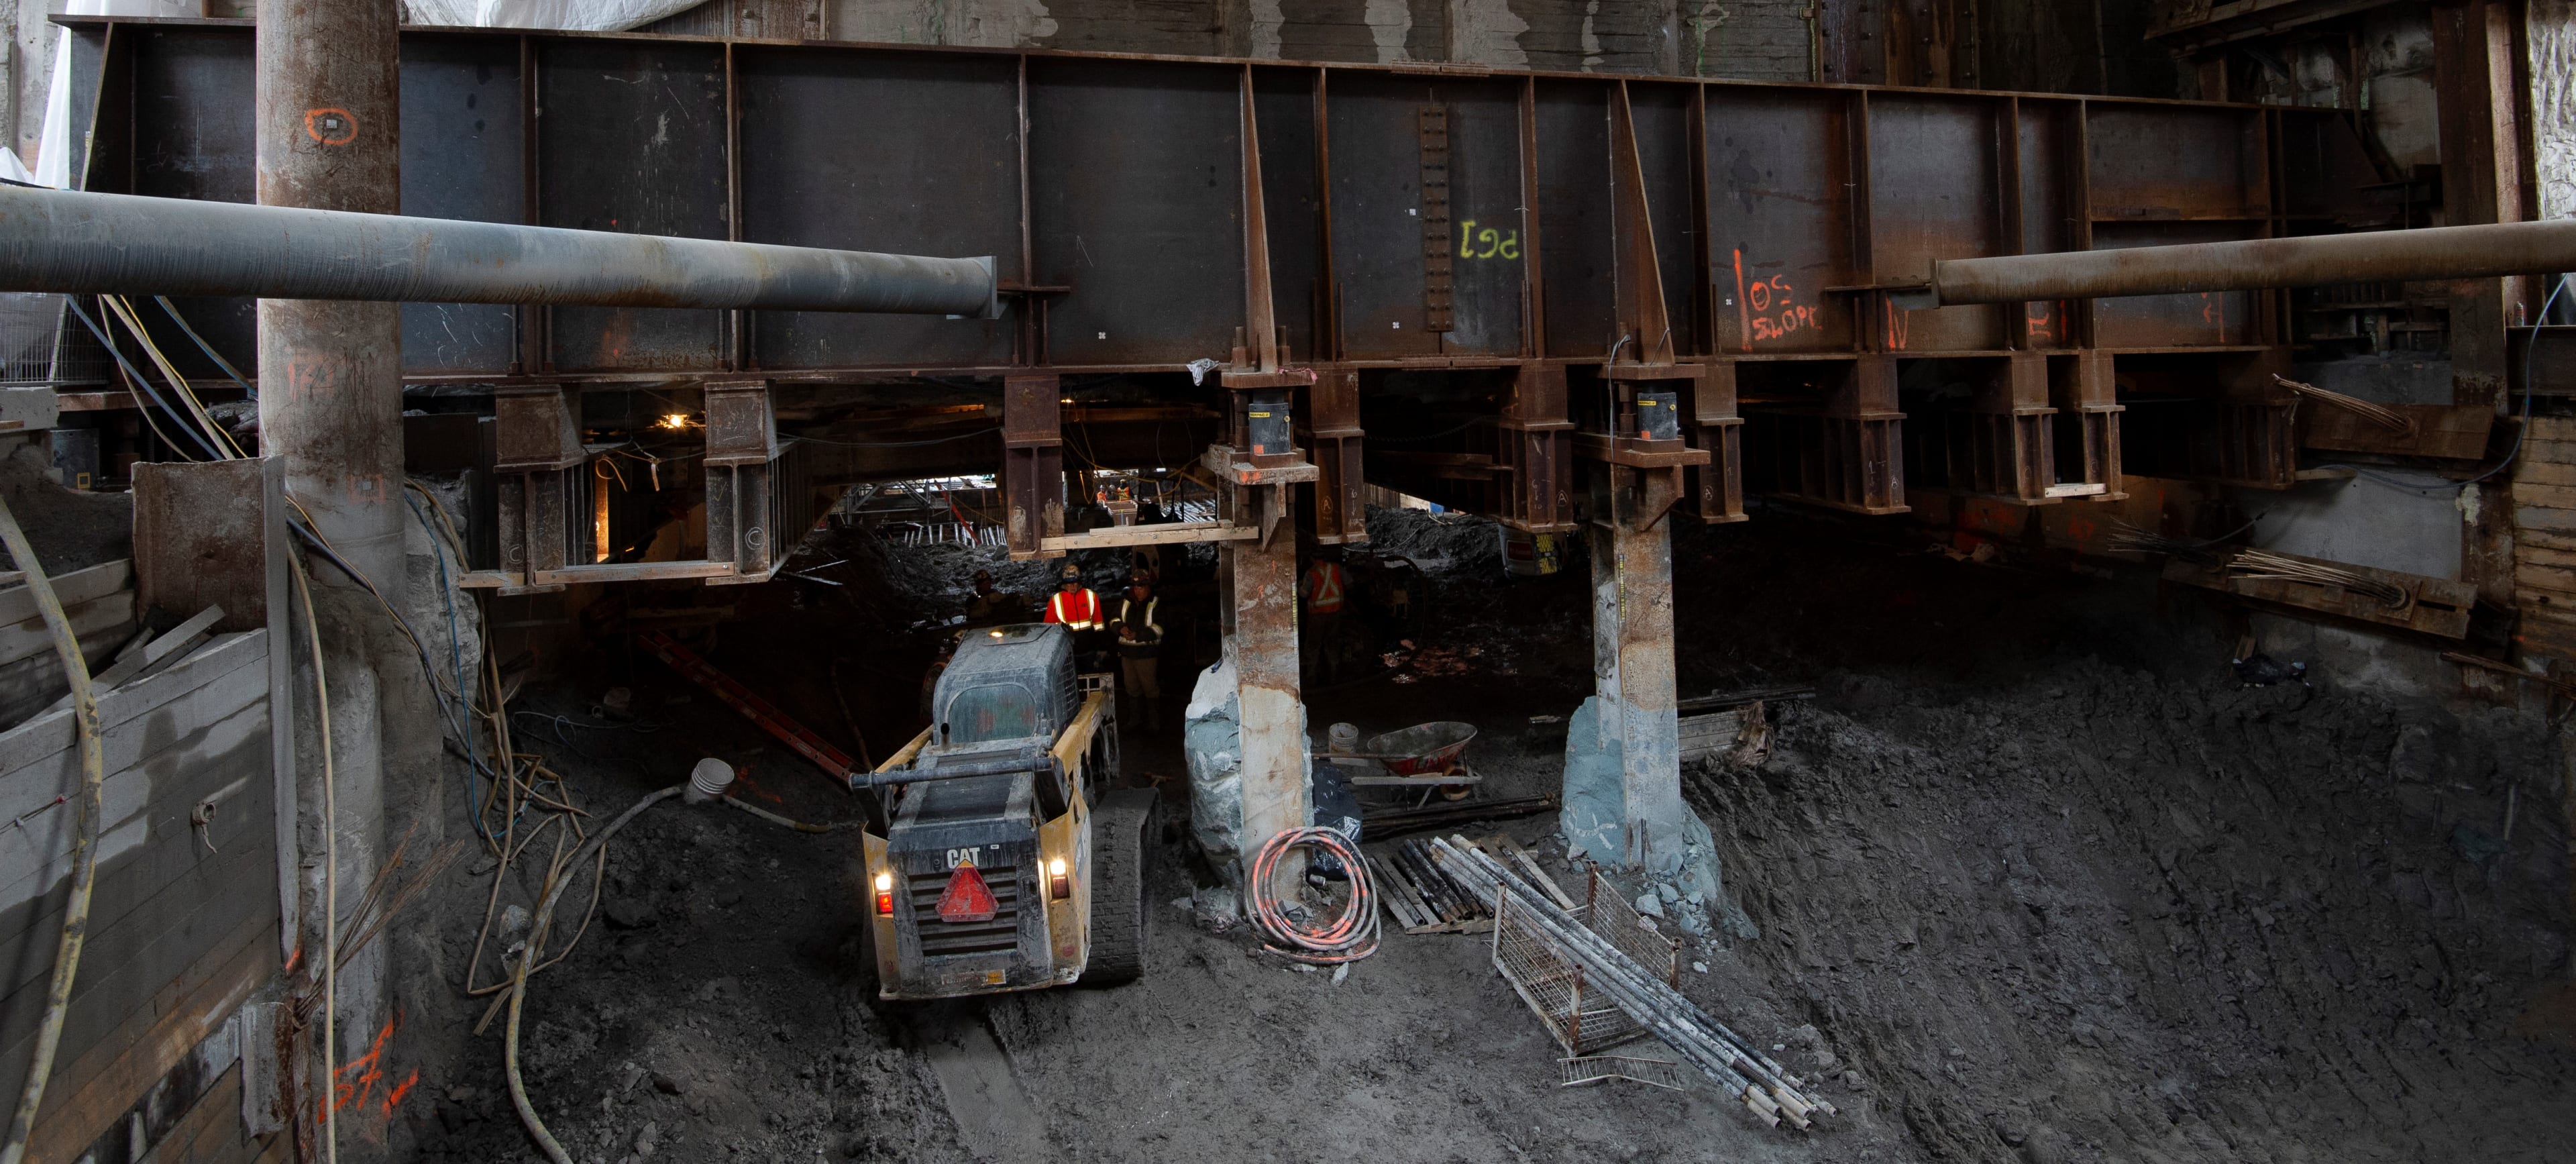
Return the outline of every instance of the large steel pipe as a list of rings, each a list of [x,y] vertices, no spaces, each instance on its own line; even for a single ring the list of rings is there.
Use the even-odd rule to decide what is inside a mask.
[[[997,313],[993,259],[927,257],[161,198],[0,186],[0,290],[69,293],[140,293],[350,301],[581,305],[937,314],[988,317]]]
[[[2352,234],[2145,247],[1941,261],[1933,265],[1928,303],[1921,294],[1900,297],[1900,305],[1910,307],[2131,296],[2309,286],[2355,282],[2464,279],[2576,270],[2576,220],[2365,232]]]

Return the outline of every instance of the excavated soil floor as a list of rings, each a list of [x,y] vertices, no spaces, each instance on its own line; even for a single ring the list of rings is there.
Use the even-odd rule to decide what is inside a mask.
[[[567,960],[533,979],[523,1033],[527,1088],[574,1159],[1277,1161],[2564,1160],[2576,1136],[2576,1036],[2547,1007],[2571,970],[2557,746],[2528,715],[2385,701],[2316,684],[2241,688],[2205,610],[2148,580],[2014,573],[1769,517],[1745,526],[1676,535],[1678,647],[1683,693],[1812,684],[1816,699],[1782,705],[1766,763],[1689,773],[1686,788],[1720,840],[1726,880],[1762,935],[1686,949],[1685,991],[1820,1084],[1844,1113],[1809,1134],[1767,1129],[1705,1085],[1682,1094],[1624,1083],[1561,1089],[1556,1047],[1490,966],[1485,938],[1394,935],[1344,980],[1296,970],[1183,908],[1207,873],[1172,829],[1155,855],[1152,965],[1144,982],[926,1007],[875,1002],[853,975],[856,836],[800,834],[724,808],[654,807],[613,845],[599,916]],[[1500,577],[1491,526],[1379,511],[1373,528],[1433,577],[1416,626],[1392,632],[1312,698],[1315,728],[1345,718],[1372,732],[1440,718],[1473,721],[1487,797],[1554,791],[1567,715],[1589,688],[1588,599],[1580,564],[1550,580]],[[915,624],[954,610],[977,557],[964,550],[877,550],[846,534],[815,558],[842,587],[790,581],[758,589],[711,643],[710,659],[835,742],[856,726],[881,753],[912,730],[934,635]],[[605,643],[520,694],[521,729],[598,813],[680,778],[704,754],[749,765],[743,795],[806,821],[844,820],[857,810],[813,768],[644,654]],[[421,1065],[420,1095],[395,1113],[382,1154],[425,1162],[536,1159],[501,1085],[500,1023],[473,1037],[487,1001],[457,997],[494,871],[470,854],[398,935],[410,1007],[396,1052]],[[1187,794],[1175,736],[1187,668],[1173,662],[1164,732],[1127,728],[1128,779]],[[633,691],[632,722],[593,707],[612,686]],[[1501,826],[1545,854],[1551,818]],[[1174,605],[1192,602],[1190,563],[1173,561]],[[528,902],[531,879],[510,876],[502,900]]]

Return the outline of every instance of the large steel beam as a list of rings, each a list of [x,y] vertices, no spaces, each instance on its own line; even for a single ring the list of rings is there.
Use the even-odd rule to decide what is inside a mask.
[[[181,296],[251,296],[277,300],[583,305],[676,308],[724,308],[996,316],[997,288],[992,258],[941,258],[653,236],[350,212],[0,186],[0,290],[70,293],[148,293]],[[315,188],[313,182],[270,180],[264,163],[262,188],[287,198]],[[394,207],[397,197],[389,171],[370,206]]]
[[[2338,283],[2470,279],[2576,270],[2576,220],[2447,227],[1953,260],[1933,263],[1929,285],[1900,297],[1898,305],[1912,309],[1965,304],[2023,302],[2315,286]]]

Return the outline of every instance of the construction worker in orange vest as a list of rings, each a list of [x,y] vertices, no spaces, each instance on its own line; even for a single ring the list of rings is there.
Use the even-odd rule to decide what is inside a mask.
[[[1340,564],[1338,547],[1321,548],[1301,581],[1300,591],[1305,602],[1312,652],[1319,657],[1326,682],[1337,681],[1340,661],[1340,624],[1348,589],[1348,577]]]
[[[1060,624],[1076,634],[1097,630],[1103,626],[1099,600],[1095,592],[1084,586],[1081,568],[1069,563],[1063,569],[1061,590],[1050,597],[1044,619],[1046,623]]]

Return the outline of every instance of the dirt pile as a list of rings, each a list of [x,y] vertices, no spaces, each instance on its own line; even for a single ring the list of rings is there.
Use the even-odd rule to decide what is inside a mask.
[[[2299,688],[2173,683],[2096,661],[2057,668],[2021,687],[1963,694],[1846,673],[1826,680],[1836,707],[1790,711],[1765,770],[1694,779],[1738,895],[1766,935],[1736,952],[1765,973],[1784,1010],[1807,1018],[1860,1076],[1895,1091],[1916,1142],[1947,1158],[2354,1160],[2509,1157],[2576,1134],[2566,1097],[2576,1058],[2506,1033],[2536,989],[2565,972],[2564,851],[2554,824],[2522,815],[2510,846],[2472,844],[2500,824],[2507,788],[2521,780],[2520,804],[2551,804],[2544,744],[2513,722],[2442,724],[2437,717]]]
[[[1425,571],[1444,575],[1495,576],[1501,571],[1500,527],[1489,519],[1456,513],[1432,514],[1423,510],[1371,506],[1367,511],[1368,553],[1408,558]]]

